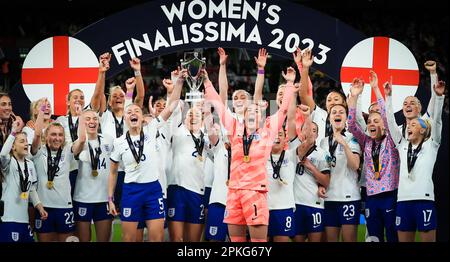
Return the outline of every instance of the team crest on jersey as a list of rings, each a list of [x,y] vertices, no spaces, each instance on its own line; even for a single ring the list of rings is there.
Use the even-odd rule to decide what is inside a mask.
[[[110,150],[110,146],[108,145],[104,145],[104,148],[106,152],[109,152]]]
[[[369,218],[370,214],[370,209],[366,208],[365,210],[365,214],[366,218]]]
[[[42,226],[42,220],[40,219],[36,219],[35,221],[35,225],[36,229],[40,229]]]
[[[217,226],[210,226],[209,230],[209,234],[212,236],[215,236],[217,234],[218,230]]]
[[[124,207],[123,212],[124,217],[130,217],[131,215],[131,208],[125,208]]]
[[[174,217],[175,213],[175,208],[169,208],[168,211],[168,216],[170,217]]]
[[[396,217],[396,223],[395,221],[397,227],[398,226],[401,224],[401,217],[397,216]]]
[[[17,242],[19,239],[19,233],[17,232],[11,232],[11,237],[13,241]]]
[[[78,212],[79,216],[85,217],[83,216],[85,216],[87,212],[87,208],[83,207],[79,207]]]

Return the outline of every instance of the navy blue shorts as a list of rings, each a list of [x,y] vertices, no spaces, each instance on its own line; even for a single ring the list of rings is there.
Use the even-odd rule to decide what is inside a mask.
[[[34,242],[33,234],[31,228],[28,223],[3,222],[1,222],[0,225],[0,243],[5,242]]]
[[[168,221],[177,221],[190,223],[197,224],[203,224],[205,220],[204,212],[203,195],[196,193],[176,185],[172,185],[168,187],[168,213],[167,217]]]
[[[270,237],[277,236],[287,236],[291,237],[295,236],[295,228],[296,228],[294,216],[294,211],[291,207],[290,209],[274,210],[269,210],[269,217],[268,234]]]
[[[437,218],[435,206],[434,201],[424,200],[415,200],[413,201],[405,201],[397,202],[397,206],[396,219],[395,221],[397,230],[401,231],[414,232],[417,230],[422,232],[436,229],[437,222]]]
[[[150,183],[124,183],[120,211],[120,218],[122,221],[137,222],[144,220],[160,219],[165,217],[164,204],[163,202],[162,189],[158,180]]]
[[[359,201],[340,202],[334,201],[325,201],[325,205],[324,216],[325,227],[340,227],[343,225],[358,225],[360,217],[361,202]]]
[[[396,197],[397,193],[396,191],[388,192],[370,196],[366,197],[365,215],[367,228],[371,241],[384,242],[385,231],[386,233],[386,238],[387,242],[398,242],[397,231],[395,227],[395,223],[396,205],[397,201]]]
[[[205,235],[205,240],[225,241],[228,234],[228,229],[227,224],[224,223],[225,205],[218,203],[213,203],[208,206],[208,215],[206,220]]]
[[[98,203],[85,203],[74,201],[73,204],[75,216],[75,221],[90,222],[92,221],[97,222],[95,221],[109,220],[113,219],[113,216],[109,214],[109,207],[108,202]]]
[[[165,212],[164,223],[164,228],[167,228],[168,227],[167,222],[166,215],[167,217],[167,199],[163,198],[164,208]],[[138,224],[138,229],[144,229],[146,226],[145,220],[140,220]]]
[[[39,212],[35,212],[38,217],[35,221],[35,229],[37,233],[50,233],[54,232],[59,233],[67,233],[74,232],[75,230],[74,215],[73,208],[50,208],[44,207],[48,214],[48,218],[45,220],[41,220]]]
[[[320,232],[324,232],[324,225],[323,221],[324,213],[324,209],[323,209],[301,205],[296,204],[296,209],[294,214],[295,220],[295,226],[296,230],[295,235],[306,235],[310,233]]]

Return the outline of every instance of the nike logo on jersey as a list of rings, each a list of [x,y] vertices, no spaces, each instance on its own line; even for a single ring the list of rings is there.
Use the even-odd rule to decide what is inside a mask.
[[[425,223],[424,226],[425,227],[429,226],[431,223]]]
[[[159,211],[160,216],[162,214],[164,214],[164,211]]]
[[[285,232],[287,232],[291,230],[292,229],[284,229]]]
[[[252,217],[252,220],[256,220],[258,218],[256,217]]]
[[[320,226],[320,224],[318,225],[313,225],[313,228],[316,228]]]
[[[348,221],[354,218],[355,217],[347,217],[346,220]]]
[[[392,212],[394,209],[386,209],[386,213]]]

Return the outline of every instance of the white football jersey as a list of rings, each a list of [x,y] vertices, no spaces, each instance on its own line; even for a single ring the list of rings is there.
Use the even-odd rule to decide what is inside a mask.
[[[400,174],[397,201],[422,200],[429,200],[434,201],[434,186],[432,176],[435,162],[437,157],[438,151],[440,145],[431,139],[429,139],[423,143],[414,166],[409,174],[407,166],[408,146],[410,142],[403,138],[402,141],[397,147],[400,157]],[[413,150],[417,148],[417,145],[412,147]]]
[[[159,160],[158,179],[161,185],[163,192],[163,198],[167,198],[167,186],[168,188],[167,182],[166,167],[168,158],[167,156],[169,152],[170,148],[170,142],[167,138],[164,131],[167,127],[167,125],[165,125],[161,127],[157,133],[156,142],[156,150],[158,153]]]
[[[63,127],[64,128],[64,132],[66,144],[73,143],[70,132],[69,123],[69,116],[67,115],[65,116],[61,116],[56,119],[56,122],[60,123]],[[78,168],[78,163],[74,158],[70,166],[70,171],[77,170]],[[71,116],[73,125],[77,125],[76,124],[78,120],[78,116]],[[32,143],[32,139],[30,143],[29,141],[30,145]]]
[[[225,205],[226,205],[227,191],[228,189],[226,183],[228,179],[228,153],[221,138],[217,145],[211,147],[214,156],[213,171],[214,176],[213,180],[209,204],[215,203],[219,203]]]
[[[361,198],[357,171],[351,170],[347,165],[347,156],[346,156],[342,145],[338,144],[335,152],[336,162],[335,167],[331,166],[330,169],[331,176],[329,186],[327,190],[327,196],[326,201],[342,201],[344,202],[360,200]],[[353,153],[361,154],[361,150],[357,141],[350,132],[345,132],[344,140],[345,140]],[[320,147],[323,149],[331,156],[329,149],[329,141],[327,136],[321,140]]]
[[[204,136],[204,145],[202,155],[203,161],[199,160],[197,151],[193,140],[191,134],[185,126],[182,123],[174,133],[172,139],[173,160],[172,175],[174,176],[176,185],[183,187],[189,190],[202,195],[204,194],[204,166],[206,157],[206,149],[208,146],[208,138],[206,134]],[[196,137],[199,138],[199,133]]]
[[[309,169],[305,167],[302,175],[296,175],[294,181],[294,193],[295,203],[301,205],[317,208],[324,209],[324,200],[318,196],[318,183],[316,179]],[[329,156],[326,151],[319,147],[315,147],[317,148],[307,157],[316,168],[321,172],[330,171],[330,168],[328,160]]]
[[[168,143],[167,150],[161,154],[165,160],[165,172],[166,176],[167,186],[172,185],[176,185],[175,178],[173,171],[173,157],[172,144],[171,142],[174,131],[178,129],[178,125],[182,124],[182,112],[181,108],[183,104],[181,100],[167,121],[168,124],[160,131],[165,137],[165,139]]]
[[[47,148],[45,145],[41,146],[37,153],[32,157],[37,173],[38,181],[37,192],[44,207],[55,208],[72,208],[71,187],[69,178],[70,166],[71,163],[74,159],[72,151],[71,152],[72,143],[68,144],[66,143],[62,150],[61,158],[58,165],[59,169],[56,174],[53,181],[53,188],[49,189],[47,186],[48,179],[47,172]],[[56,157],[57,151],[52,151],[51,154],[54,159]]]
[[[290,149],[285,151],[285,155],[282,163],[280,171],[280,175],[282,179],[286,184],[281,183],[279,179],[273,179],[273,169],[270,158],[267,160],[266,165],[267,172],[269,185],[268,196],[268,204],[269,210],[275,210],[295,208],[294,193],[293,189],[295,172],[297,162],[296,149]],[[280,155],[271,154],[275,163],[279,160]]]
[[[114,162],[123,164],[126,173],[124,183],[130,183],[134,182],[139,183],[147,183],[156,181],[160,177],[157,171],[160,167],[158,152],[156,150],[156,133],[159,128],[166,123],[161,117],[159,117],[152,120],[152,122],[142,128],[144,135],[144,145],[143,154],[140,159],[140,163],[138,165],[136,162],[126,139],[126,131],[120,138],[114,139],[114,146],[110,158]],[[138,150],[140,135],[130,136],[137,154]]]
[[[214,164],[212,159],[207,157],[205,159],[204,170],[205,177],[204,175],[204,181],[205,187],[207,187],[211,188],[213,183],[214,177]]]
[[[9,155],[7,155],[0,157],[1,163],[1,169],[4,176],[2,184],[2,197],[1,199],[4,203],[4,215],[0,218],[4,222],[29,223],[28,208],[29,199],[22,199],[20,195],[21,195],[20,179],[16,160]],[[37,178],[36,170],[32,161],[26,159],[29,176],[28,180],[30,183],[30,188],[36,186]],[[19,161],[19,165],[23,173],[24,171],[24,163]],[[27,192],[29,197],[30,189]]]
[[[113,147],[113,140],[110,136],[106,135],[99,135],[100,141],[100,148],[101,152],[97,168],[98,175],[93,177],[92,173],[91,158],[88,143],[90,144],[95,156],[95,149],[99,148],[99,143],[98,139],[86,141],[84,145],[83,149],[79,155],[79,166],[74,193],[73,200],[78,202],[87,203],[93,203],[108,202],[108,183],[110,168],[110,157]]]

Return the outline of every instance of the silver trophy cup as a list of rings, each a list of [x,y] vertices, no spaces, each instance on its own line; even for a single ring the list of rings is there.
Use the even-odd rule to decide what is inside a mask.
[[[180,60],[182,69],[187,69],[188,76],[185,80],[189,86],[190,91],[186,93],[185,101],[190,102],[196,102],[203,101],[204,97],[203,92],[199,91],[200,88],[203,83],[204,79],[201,75],[201,69],[205,69],[206,58],[202,56],[199,52],[188,52],[184,53],[184,59]]]

